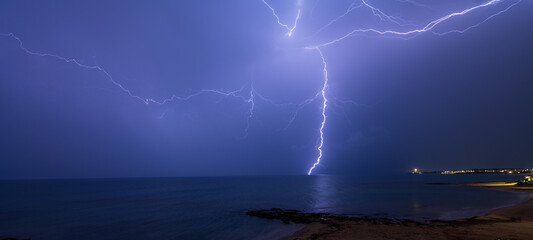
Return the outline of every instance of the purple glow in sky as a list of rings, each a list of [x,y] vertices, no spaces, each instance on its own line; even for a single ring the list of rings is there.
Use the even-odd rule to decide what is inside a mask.
[[[396,171],[423,162],[423,156],[434,156],[443,150],[423,151],[417,146],[426,140],[425,130],[416,130],[403,118],[418,114],[427,107],[420,104],[397,106],[399,98],[411,103],[414,99],[398,97],[406,90],[383,91],[407,78],[422,79],[450,70],[437,61],[422,67],[423,53],[442,48],[442,52],[431,52],[434,56],[468,47],[449,45],[450,41],[479,42],[479,39],[497,41],[484,35],[512,30],[518,20],[531,25],[531,17],[522,15],[531,7],[531,2],[520,0],[459,1],[432,3],[421,1],[381,1],[355,0],[347,4],[343,1],[280,1],[259,0],[253,1],[194,3],[167,2],[158,4],[117,2],[103,8],[101,4],[61,4],[61,10],[45,3],[25,8],[17,3],[1,3],[4,14],[0,26],[0,45],[5,53],[1,60],[4,103],[14,103],[1,108],[6,117],[6,132],[3,170],[19,174],[26,162],[35,168],[28,175],[40,177],[67,176],[111,176],[219,175],[284,174],[305,173],[355,171],[361,167],[352,163],[355,159],[379,166],[391,166]],[[529,69],[508,62],[504,67],[514,70],[518,82],[531,77]],[[478,151],[456,149],[450,152],[463,156],[483,156],[481,142]],[[472,48],[463,53],[476,59],[487,59],[486,51]],[[473,67],[463,66],[450,72],[464,72],[463,79],[472,79]],[[449,123],[467,117],[460,111],[445,117]],[[417,84],[411,97],[425,97],[423,84]],[[503,82],[497,73],[482,73],[480,78]],[[521,144],[504,147],[496,156],[504,156]],[[119,92],[144,106],[121,102]],[[444,149],[453,141],[437,143],[442,137],[429,138]],[[530,37],[529,31],[518,30],[525,44]],[[41,125],[20,120],[41,117]],[[458,138],[485,138],[476,132]],[[428,123],[425,127],[442,135],[438,127]],[[453,63],[456,56],[441,57],[441,61]],[[462,102],[468,102],[481,94],[464,96]],[[34,146],[41,146],[30,153],[16,154]],[[336,160],[329,166],[323,166],[325,157]],[[495,59],[507,57],[505,52],[494,53]],[[75,130],[64,129],[66,118]],[[435,158],[430,167],[447,161]],[[52,168],[44,173],[39,170],[43,164]],[[403,62],[391,62],[392,58],[406,57]],[[390,155],[378,153],[383,148],[390,149]],[[419,116],[416,121],[433,118],[433,116]],[[451,78],[443,75],[435,84]],[[442,100],[436,98],[428,101],[437,104]],[[493,165],[499,160],[495,158],[487,162]],[[449,103],[439,109],[447,109],[454,103]],[[100,119],[96,122],[86,122],[91,118]],[[117,14],[118,9],[124,9],[123,15]],[[479,118],[489,113],[480,111]],[[418,137],[406,140],[411,134]],[[413,106],[413,115],[407,106]],[[508,106],[517,102],[509,100]]]

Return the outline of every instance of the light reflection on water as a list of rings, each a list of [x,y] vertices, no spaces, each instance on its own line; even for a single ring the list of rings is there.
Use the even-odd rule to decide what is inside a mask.
[[[423,184],[427,182],[453,182],[504,181],[517,178],[512,176],[476,176],[404,175],[381,177],[363,177],[317,175],[311,176],[177,178],[65,180],[0,181],[0,238],[9,237],[58,240],[67,239],[248,239],[254,236],[267,234],[283,226],[280,221],[268,220],[246,216],[243,211],[247,209],[259,209],[276,207],[316,212],[329,212],[338,214],[382,216],[418,219],[437,218],[457,218],[483,214],[488,209],[508,204],[521,199],[522,194],[459,186]]]
[[[460,175],[454,176],[432,175],[411,175],[375,178],[365,178],[344,176],[316,175],[312,181],[314,185],[310,191],[312,200],[312,204],[305,210],[317,212],[329,212],[338,214],[360,216],[371,216],[405,218],[420,220],[437,219],[451,219],[468,217],[485,214],[491,209],[512,204],[516,202],[525,201],[529,196],[523,193],[511,192],[503,192],[491,189],[449,185],[433,185],[425,183],[444,182],[512,181],[518,176],[500,175]]]
[[[314,186],[311,192],[313,200],[312,212],[330,212],[331,208],[337,204],[335,202],[339,200],[339,197],[335,196],[338,191],[339,184],[335,184],[335,178],[323,175],[318,175],[313,178]],[[348,187],[347,185],[343,187]]]

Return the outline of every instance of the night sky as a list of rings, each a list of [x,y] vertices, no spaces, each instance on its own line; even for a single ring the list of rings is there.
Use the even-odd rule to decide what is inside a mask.
[[[159,176],[266,175],[306,174],[317,158],[323,99],[318,95],[324,83],[323,63],[317,50],[305,48],[329,42],[357,29],[408,31],[421,28],[435,19],[487,2],[478,0],[416,1],[371,0],[367,3],[396,18],[375,17],[369,8],[359,7],[326,28],[326,24],[346,12],[352,1],[340,0],[266,0],[276,12],[282,24],[292,26],[300,9],[300,17],[291,37],[278,22],[272,12],[261,0],[197,1],[63,1],[0,1],[0,58],[0,178],[154,177]],[[357,174],[406,172],[415,167],[428,170],[470,168],[533,167],[533,0],[503,0],[498,3],[446,21],[428,32],[410,35],[408,39],[372,33],[360,33],[320,48],[327,63],[328,79],[323,159],[313,174]],[[55,54],[88,66],[100,66],[131,95],[112,82],[101,70],[84,68],[57,58],[28,54],[23,48],[39,53]],[[164,104],[142,102],[148,98],[160,102],[174,95],[180,97],[194,96],[185,101],[176,98]],[[481,24],[463,33],[437,34]],[[482,21],[516,3],[504,13]],[[206,89],[232,94],[226,96]]]

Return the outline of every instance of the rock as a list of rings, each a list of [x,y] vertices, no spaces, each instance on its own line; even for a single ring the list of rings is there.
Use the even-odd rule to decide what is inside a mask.
[[[258,210],[252,210],[246,211],[246,215],[269,219],[277,219],[281,220],[284,224],[289,224],[290,222],[308,224],[314,222],[318,222],[327,224],[331,224],[335,222],[343,222],[347,221],[360,222],[362,221],[374,224],[397,225],[426,225],[428,224],[407,219],[379,218],[373,218],[368,216],[360,217],[351,217],[339,215],[333,215],[329,213],[305,213],[301,211],[292,209],[290,210],[285,210],[278,208],[270,208],[272,209]]]

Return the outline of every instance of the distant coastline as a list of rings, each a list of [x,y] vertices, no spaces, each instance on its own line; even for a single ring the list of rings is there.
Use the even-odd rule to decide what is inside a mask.
[[[472,169],[450,170],[438,170],[424,171],[419,169],[415,169],[408,174],[466,174],[509,174],[514,175],[533,174],[533,169],[527,168],[491,168],[489,169]]]

